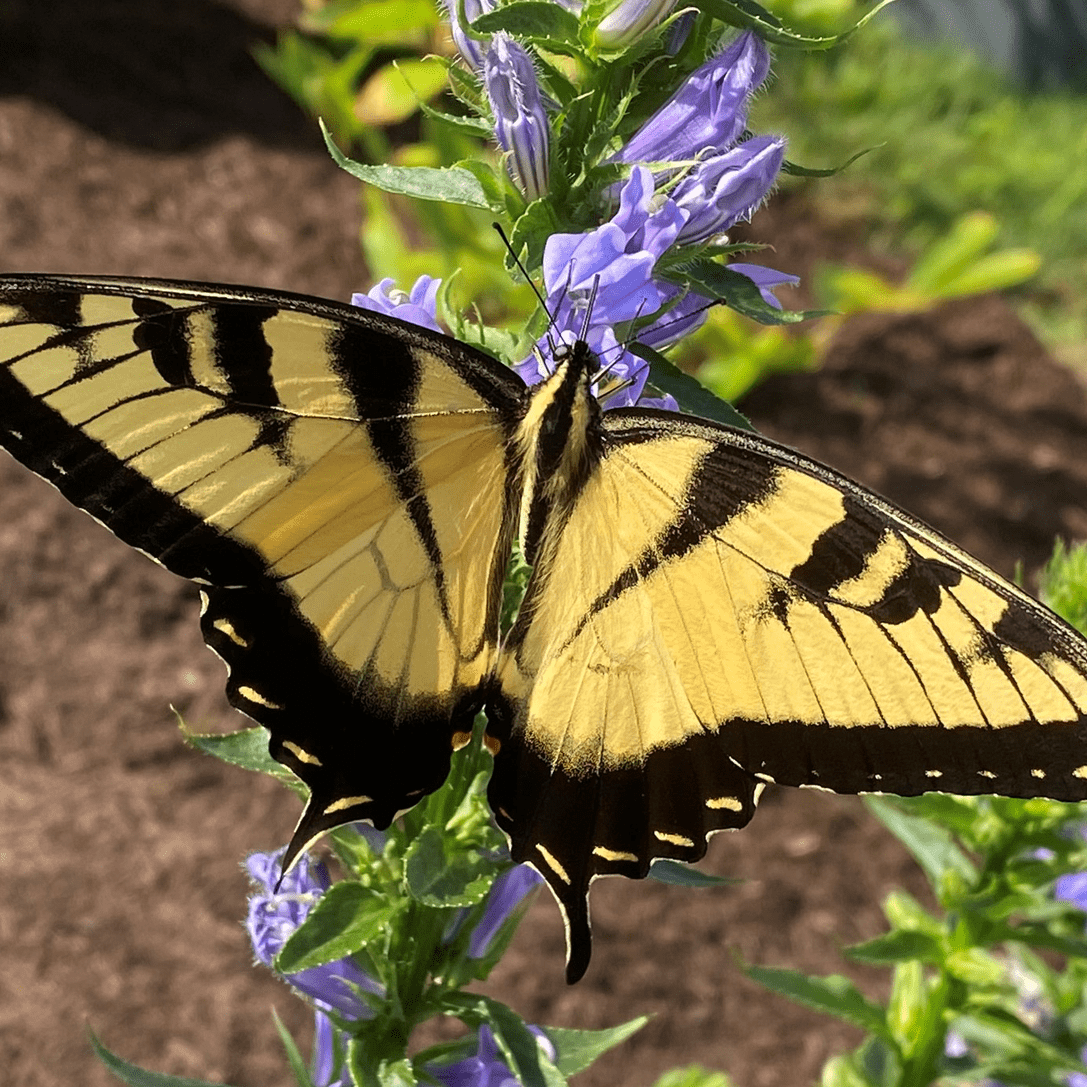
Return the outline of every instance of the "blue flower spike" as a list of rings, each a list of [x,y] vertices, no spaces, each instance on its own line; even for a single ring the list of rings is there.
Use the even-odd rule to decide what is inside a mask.
[[[507,167],[511,177],[530,202],[546,194],[549,182],[550,133],[548,120],[532,60],[527,50],[507,34],[501,32],[494,34],[484,57],[483,68],[484,85],[495,116],[495,133],[498,144],[508,154]]]

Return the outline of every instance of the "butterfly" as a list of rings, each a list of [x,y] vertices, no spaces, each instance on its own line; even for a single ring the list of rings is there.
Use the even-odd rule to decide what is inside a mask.
[[[16,275],[0,278],[0,445],[131,545],[203,588],[202,636],[227,664],[229,701],[270,731],[270,753],[308,785],[310,796],[288,849],[287,863],[324,830],[362,819],[380,828],[440,786],[481,709],[494,762],[488,798],[515,860],[530,863],[545,877],[567,920],[569,981],[582,977],[590,957],[589,887],[598,875],[645,876],[656,859],[699,860],[712,833],[746,825],[765,783],[911,795],[931,790],[1087,799],[1087,641],[1048,610],[920,522],[829,468],[758,435],[678,413],[635,407],[604,411],[592,393],[599,362],[583,343],[557,355],[552,373],[534,387],[475,347],[388,316],[293,294],[147,280]],[[532,571],[516,621],[504,636],[499,629],[503,582],[516,539]]]

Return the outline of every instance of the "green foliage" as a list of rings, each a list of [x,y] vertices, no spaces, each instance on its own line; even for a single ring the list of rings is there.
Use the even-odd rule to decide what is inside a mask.
[[[1087,544],[1082,543],[1066,546],[1063,540],[1057,539],[1053,554],[1043,571],[1040,580],[1040,595],[1042,600],[1081,632],[1087,634]]]
[[[653,1087],[730,1087],[730,1079],[722,1073],[707,1070],[697,1065],[686,1066],[668,1071],[656,1081]]]
[[[997,239],[999,227],[995,219],[984,211],[965,214],[952,223],[946,235],[936,240],[922,252],[902,285],[894,285],[872,271],[851,267],[824,266],[816,275],[815,290],[822,303],[840,315],[885,310],[909,312],[923,310],[943,300],[1017,286],[1037,273],[1042,260],[1035,250],[1024,248],[989,251]]]
[[[1082,339],[1087,325],[1087,238],[1087,173],[1075,165],[1087,160],[1087,127],[1083,123],[1085,97],[1073,93],[1025,94],[964,50],[910,40],[887,16],[875,20],[843,50],[826,53],[783,53],[778,57],[774,90],[756,103],[750,124],[759,130],[783,131],[790,137],[790,158],[809,165],[836,164],[865,147],[874,150],[813,194],[828,218],[862,219],[877,224],[877,237],[900,247],[904,241],[918,251],[943,239],[964,214],[983,209],[998,222],[1000,245],[1037,250],[1043,263],[1032,297],[1055,334]]]
[[[1008,1085],[1058,1083],[1070,1073],[1083,1070],[1080,1054],[1087,1039],[1087,1023],[1082,1008],[1087,975],[1083,915],[1071,905],[1053,900],[1050,890],[1057,875],[1084,870],[1087,860],[1077,807],[1049,801],[954,797],[934,794],[908,800],[869,797],[869,808],[910,851],[927,874],[939,909],[930,912],[900,890],[883,904],[891,929],[886,935],[845,950],[856,961],[887,965],[893,969],[890,998],[882,1005],[868,1000],[845,977],[811,978],[793,971],[748,967],[749,975],[775,991],[865,1029],[870,1037],[852,1053],[835,1059],[825,1068],[822,1083],[880,1087],[923,1087],[946,1078],[989,1079]]]

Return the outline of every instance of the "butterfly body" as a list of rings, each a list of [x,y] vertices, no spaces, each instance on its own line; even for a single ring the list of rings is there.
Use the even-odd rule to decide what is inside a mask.
[[[516,860],[531,862],[546,878],[568,918],[571,980],[582,974],[589,959],[588,886],[600,874],[645,875],[655,858],[700,859],[712,832],[746,825],[764,782],[910,794],[928,790],[1087,799],[1087,642],[1047,610],[919,522],[831,470],[759,436],[670,412],[633,408],[603,411],[591,392],[597,362],[582,344],[558,356],[553,373],[533,390],[491,358],[457,341],[378,314],[294,295],[166,282],[13,275],[0,280],[0,444],[131,544],[203,588],[203,637],[227,664],[230,702],[270,730],[270,752],[309,785],[311,797],[289,848],[292,857],[324,829],[363,818],[380,827],[440,785],[481,708],[495,765],[488,796]],[[504,637],[499,629],[502,583],[516,536],[533,570],[517,620]]]

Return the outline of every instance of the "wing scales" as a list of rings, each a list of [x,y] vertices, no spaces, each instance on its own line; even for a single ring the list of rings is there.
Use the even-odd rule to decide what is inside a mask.
[[[655,413],[622,411],[606,415],[606,453],[568,517],[547,542],[500,664],[492,731],[499,744],[491,796],[516,858],[533,862],[548,880],[568,915],[572,973],[588,956],[587,887],[597,874],[643,874],[655,857],[699,858],[712,831],[742,825],[752,816],[758,780],[852,791],[991,793],[1077,800],[1087,797],[1087,657],[1077,636],[1037,604],[921,525],[837,474],[770,442],[710,424]]]
[[[507,489],[507,439],[520,407],[523,386],[514,375],[453,341],[377,315],[294,296],[212,290],[175,284],[12,277],[0,283],[8,303],[0,313],[0,393],[6,402],[1,443],[122,537],[178,573],[205,582],[204,639],[228,662],[230,700],[272,731],[271,750],[311,787],[311,800],[291,846],[293,853],[318,831],[357,817],[383,825],[446,777],[453,733],[468,728],[482,698],[477,689],[493,665],[501,584],[512,531]]]

